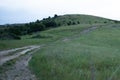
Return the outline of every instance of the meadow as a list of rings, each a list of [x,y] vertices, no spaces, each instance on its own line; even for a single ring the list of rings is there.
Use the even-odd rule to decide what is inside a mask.
[[[119,21],[112,20],[93,16],[85,15],[66,15],[62,16],[59,16],[51,18],[47,18],[40,21],[39,20],[35,22],[31,23],[28,24],[27,28],[28,32],[30,27],[31,27],[32,33],[20,36],[21,40],[12,40],[14,39],[6,40],[0,40],[0,51],[3,50],[9,49],[26,46],[33,45],[43,45],[40,50],[33,54],[33,56],[29,63],[29,67],[39,80],[119,80],[120,78],[120,30],[120,26]],[[33,31],[40,27],[41,23],[44,23],[44,21],[46,25],[47,23],[46,30],[38,31]],[[50,25],[51,21],[56,23],[56,24],[60,26],[47,26]],[[23,29],[25,28],[24,26]],[[21,32],[22,33],[25,31]]]
[[[60,39],[64,37],[71,36],[75,34],[79,33],[80,30],[83,30],[88,28],[92,26],[91,24],[82,24],[80,25],[75,25],[67,26],[63,26],[56,28],[52,28],[48,30],[43,31],[35,33],[29,35],[25,35],[21,36],[21,40],[0,40],[0,50],[4,50],[14,48],[26,46],[31,45],[37,45],[50,43]],[[97,25],[99,24],[94,24]]]
[[[66,41],[60,40],[57,41],[45,46],[41,49],[35,54],[30,62],[30,67],[36,75],[37,76],[39,80],[76,80],[80,79],[81,80],[119,80],[120,78],[120,54],[120,49],[119,51],[120,45],[120,36],[119,38],[120,31],[120,25],[111,24],[113,25],[105,25],[97,28],[97,29],[90,32],[86,34],[82,34],[82,36],[79,32],[80,35],[71,39]],[[61,30],[59,34],[59,29],[55,29],[56,32],[54,34],[56,33],[56,35],[63,35],[63,32],[65,31]],[[72,29],[73,32],[76,32],[76,29]],[[65,34],[67,34],[67,30],[66,33],[64,33]],[[73,36],[77,34],[72,35]],[[63,27],[66,28],[68,27]]]

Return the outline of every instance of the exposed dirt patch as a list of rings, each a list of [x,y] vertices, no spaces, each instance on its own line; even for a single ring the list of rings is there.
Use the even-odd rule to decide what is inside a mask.
[[[87,34],[88,33],[98,28],[99,27],[94,26],[92,27],[91,27],[82,31],[79,33],[71,37],[67,37],[62,40],[62,41],[66,42],[71,40],[75,38],[80,36],[81,35]]]
[[[12,59],[17,58],[17,60],[13,66],[11,66],[8,70],[3,73],[0,74],[0,80],[37,80],[35,76],[36,75],[33,75],[31,71],[30,71],[28,67],[28,63],[31,58],[33,53],[34,53],[41,48],[39,47],[41,46],[29,46],[29,49],[28,47],[26,48],[25,46],[25,49],[13,55],[4,57],[5,58],[2,58],[0,62],[3,63],[1,65],[6,62]],[[24,54],[25,54],[24,56],[20,56]],[[12,52],[14,50],[15,51],[13,48]]]

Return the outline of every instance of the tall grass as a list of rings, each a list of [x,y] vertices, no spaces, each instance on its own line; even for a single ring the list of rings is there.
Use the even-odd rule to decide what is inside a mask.
[[[62,38],[74,35],[78,33],[82,30],[83,30],[92,26],[93,25],[87,24],[82,24],[80,25],[65,26],[63,26],[56,28],[50,29],[48,30],[35,33],[31,34],[33,35],[28,35],[22,36],[22,39],[20,40],[0,40],[0,50],[8,49],[13,48],[25,46],[30,45],[37,45],[50,43],[60,39],[61,38]],[[41,37],[31,38],[36,36],[38,35],[42,36]],[[98,24],[93,24],[96,25]]]
[[[119,80],[120,78],[120,71],[119,69],[116,71],[120,64],[120,49],[119,51],[120,45],[120,39],[119,35],[120,33],[120,29],[119,27],[117,28],[110,26],[106,26],[102,27],[97,29],[98,30],[93,31],[88,34],[83,35],[70,40],[71,41],[59,41],[48,46],[46,46],[35,54],[30,62],[30,66],[31,68],[35,73],[39,80],[111,80]],[[115,75],[113,76],[111,75],[115,72]]]

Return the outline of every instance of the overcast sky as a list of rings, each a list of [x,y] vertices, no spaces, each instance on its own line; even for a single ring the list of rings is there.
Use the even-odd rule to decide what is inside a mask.
[[[49,16],[53,16],[55,14],[61,15],[68,14],[87,14],[91,15],[100,16],[113,19],[120,20],[120,0],[0,0],[0,24],[15,23],[23,23],[27,22],[34,21],[37,19],[41,19]]]

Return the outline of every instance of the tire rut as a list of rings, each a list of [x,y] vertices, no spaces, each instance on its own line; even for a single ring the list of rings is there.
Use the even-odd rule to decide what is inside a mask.
[[[19,51],[19,56],[17,52],[15,55],[11,55],[15,57],[13,58],[12,56],[12,59],[16,58],[18,59],[17,60],[14,65],[13,63],[13,67],[12,65],[8,70],[1,74],[0,75],[0,80],[37,80],[34,74],[31,74],[33,73],[29,70],[28,65],[28,63],[31,58],[33,53],[34,53],[40,49],[40,46],[29,46],[31,47],[20,52]],[[8,55],[6,58],[8,61],[11,60],[11,57],[10,59]],[[7,59],[8,57],[9,59],[9,60]],[[23,55],[24,54],[26,55]],[[17,54],[17,57],[16,56]],[[21,56],[22,55],[24,56]]]
[[[100,27],[93,26],[89,28],[84,30],[77,34],[71,37],[67,37],[62,40],[62,41],[66,42],[71,40],[80,36],[88,33]]]

